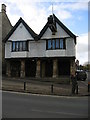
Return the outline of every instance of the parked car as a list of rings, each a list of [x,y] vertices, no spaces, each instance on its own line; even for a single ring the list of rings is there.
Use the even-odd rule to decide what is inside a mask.
[[[87,73],[85,71],[81,70],[77,70],[76,73],[77,81],[85,81],[87,78]]]

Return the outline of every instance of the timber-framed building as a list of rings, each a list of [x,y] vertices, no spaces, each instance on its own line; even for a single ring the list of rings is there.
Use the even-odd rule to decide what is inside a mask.
[[[75,67],[76,49],[75,50],[76,44],[76,35],[75,35],[58,19],[55,14],[53,14],[48,17],[46,25],[45,25],[38,36],[27,24],[21,17],[18,21],[8,34],[3,41],[5,44],[5,58],[7,65],[7,67],[6,72],[7,76],[21,77],[21,78],[28,77],[43,78],[47,77],[54,78],[59,78],[63,76],[70,76],[70,75],[72,71]]]

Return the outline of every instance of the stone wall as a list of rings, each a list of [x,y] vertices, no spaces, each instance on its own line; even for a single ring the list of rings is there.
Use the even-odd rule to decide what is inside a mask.
[[[2,4],[2,7],[1,7],[1,12],[0,12],[0,32],[1,34],[0,34],[0,40],[2,42],[2,55],[0,55],[0,56],[2,56],[2,72],[5,73],[5,69],[7,69],[5,68],[5,44],[2,41],[6,36],[9,32],[11,30],[12,26],[8,18],[7,14],[6,14],[6,5]],[[1,46],[0,47],[1,48]],[[1,44],[0,44],[1,45]],[[1,51],[1,50],[0,51]],[[0,54],[1,54],[1,53]]]

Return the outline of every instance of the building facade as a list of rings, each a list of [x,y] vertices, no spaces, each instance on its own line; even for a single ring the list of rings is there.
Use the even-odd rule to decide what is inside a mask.
[[[46,24],[41,31],[39,35],[36,34],[26,23],[21,17],[3,41],[5,44],[5,58],[7,62],[7,76],[15,76],[24,78],[25,77],[37,77],[35,78],[44,77],[48,77],[59,78],[63,76],[71,76],[69,75],[73,72],[71,71],[75,71],[75,63],[76,49],[75,51],[76,43],[76,36],[59,20],[54,14],[49,16]]]
[[[1,42],[0,47],[0,53],[1,55],[0,56],[2,56],[1,60],[2,58],[2,73],[6,74],[5,73],[6,68],[5,65],[6,67],[5,56],[5,45],[3,41],[2,43],[3,40],[12,28],[11,22],[10,21],[6,13],[6,5],[4,4],[1,5],[0,19],[0,44]],[[2,51],[2,52],[1,53],[1,51]]]

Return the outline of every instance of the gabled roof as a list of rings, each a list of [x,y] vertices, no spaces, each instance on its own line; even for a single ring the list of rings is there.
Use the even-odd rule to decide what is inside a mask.
[[[73,34],[61,21],[53,14],[54,19],[65,31],[65,32],[73,38],[74,38],[75,42],[76,45],[76,35]],[[49,25],[48,21],[41,31],[39,35],[39,40],[41,38],[49,26]]]
[[[20,23],[24,23],[23,24],[30,34],[36,41],[37,39],[38,38],[36,33],[28,26],[24,20],[20,17],[20,19],[18,21],[8,34],[3,41],[4,42],[6,42],[8,39],[14,32],[20,24]]]
[[[20,23],[24,23],[23,24],[30,34],[34,39],[35,40],[40,40],[43,35],[49,26],[48,20],[46,24],[41,31],[39,35],[38,35],[28,26],[24,20],[20,17],[20,19],[18,21],[8,34],[3,41],[4,42],[6,42],[11,35],[13,34],[16,29],[20,24]],[[70,35],[70,37],[74,38],[75,43],[76,45],[76,35],[75,35],[61,22],[53,13],[54,20],[65,30],[68,35]]]

